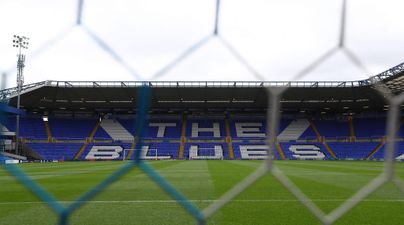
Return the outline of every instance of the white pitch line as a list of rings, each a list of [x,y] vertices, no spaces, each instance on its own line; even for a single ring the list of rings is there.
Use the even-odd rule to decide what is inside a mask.
[[[180,201],[174,200],[100,200],[98,201],[88,201],[87,203],[95,204],[118,203],[135,203],[133,204],[140,203],[176,203]],[[238,200],[232,200],[232,202],[288,202],[301,202],[297,199],[240,199]],[[8,205],[29,204],[45,204],[45,202],[39,201],[27,201],[23,202],[0,202],[0,205]],[[404,199],[366,199],[361,202],[404,202]],[[336,202],[345,201],[348,199],[312,199],[313,202]],[[209,203],[219,201],[210,199],[212,200],[188,200],[194,202],[205,202]],[[73,203],[76,201],[60,201],[60,203]],[[348,201],[355,201],[352,199]]]

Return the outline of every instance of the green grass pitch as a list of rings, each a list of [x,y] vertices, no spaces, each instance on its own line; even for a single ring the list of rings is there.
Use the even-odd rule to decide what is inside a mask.
[[[196,224],[192,217],[177,203],[168,196],[140,170],[136,168],[72,215],[69,224],[94,225],[127,225],[131,224],[148,225],[169,225]],[[334,209],[382,171],[383,162],[303,161],[277,161],[276,165],[308,196],[326,213]],[[266,175],[208,220],[208,224],[233,225],[259,225],[263,224],[286,225],[292,224],[311,225],[320,223],[301,203],[270,175]],[[236,161],[149,161],[151,165],[180,191],[202,209],[206,207],[257,168],[263,161]],[[111,161],[109,162],[75,162],[53,163],[21,164],[23,170],[65,204],[69,204],[118,168],[125,162]],[[48,207],[34,196],[5,171],[1,167],[0,172],[0,225],[26,224],[33,225],[57,224],[57,217]],[[384,224],[395,225],[404,224],[404,194],[393,184],[387,183],[335,223],[337,224],[352,224],[377,225]],[[400,178],[404,178],[404,164],[397,163],[396,168]]]

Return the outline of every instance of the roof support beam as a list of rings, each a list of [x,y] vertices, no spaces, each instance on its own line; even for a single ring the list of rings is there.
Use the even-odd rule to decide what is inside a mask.
[[[74,87],[74,85],[69,82],[64,82],[66,88],[67,87]]]

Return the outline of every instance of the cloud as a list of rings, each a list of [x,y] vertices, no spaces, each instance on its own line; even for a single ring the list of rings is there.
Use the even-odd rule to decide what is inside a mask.
[[[340,28],[342,0],[269,0],[221,0],[219,32],[266,80],[289,80],[324,53],[338,44]],[[62,32],[68,27],[75,24],[77,13],[77,2],[68,0],[52,1],[5,0],[0,3],[0,25],[2,32],[0,39],[0,72],[9,71],[16,66],[16,50],[11,47],[12,34],[28,35],[31,39],[31,45],[27,55],[25,74],[26,84],[46,80],[135,80],[140,78],[135,77],[97,44],[79,26],[66,33]],[[91,1],[84,1],[82,22],[102,40],[135,71],[141,75],[142,79],[151,79],[154,74],[199,40],[213,32],[215,17],[215,1],[197,0],[155,0],[141,1],[119,0],[113,2],[105,0]],[[404,6],[404,2],[397,0],[347,0],[346,32],[345,41],[347,47],[357,56],[371,73],[365,74],[352,65],[351,61],[338,53],[301,80],[358,80],[381,72],[402,62],[404,58],[404,29],[400,29],[404,16],[400,11]],[[172,71],[157,79],[172,80],[257,80],[214,38],[209,44],[203,46],[178,65]],[[47,42],[62,33],[57,42]],[[45,50],[36,55],[39,49],[50,44]],[[8,86],[14,86],[14,78],[10,78]],[[15,78],[15,70],[8,75]]]

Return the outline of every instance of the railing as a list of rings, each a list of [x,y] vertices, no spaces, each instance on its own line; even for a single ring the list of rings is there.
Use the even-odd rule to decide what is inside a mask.
[[[1,90],[0,93],[0,101],[5,101],[17,95],[18,90],[17,87],[12,87],[14,88],[9,88]],[[24,85],[21,87],[21,91],[20,93],[22,94],[29,91],[33,90],[37,88],[42,87],[47,85],[48,81],[43,81],[41,82],[40,82]]]
[[[390,77],[392,77],[400,73],[404,72],[404,63],[402,63],[392,68],[368,79],[373,84],[384,80]]]
[[[382,81],[398,74],[404,72],[404,62],[380,74],[365,80],[351,81],[51,81],[49,80],[26,85],[22,86],[21,90],[21,94],[34,90],[34,89],[46,86],[52,87],[71,88],[104,88],[108,87],[113,88],[134,88],[143,86],[165,88],[244,88],[276,87],[312,88],[322,87],[327,88],[348,88],[369,86]],[[0,91],[0,101],[5,101],[17,95],[17,87],[5,89]]]
[[[235,87],[240,88],[249,88],[272,87],[302,87],[306,88],[321,87],[356,87],[369,85],[367,82],[359,81],[142,81],[72,81],[48,81],[50,86],[54,87],[73,88],[88,87],[95,88],[105,87],[128,88],[139,87],[143,86],[165,88],[206,88],[204,87],[213,88],[231,88]]]
[[[171,88],[202,88],[206,87],[213,88],[228,88],[232,87],[241,88],[277,87],[313,88],[322,87],[328,88],[326,87],[344,88],[369,86],[404,72],[404,62],[390,69],[368,79],[355,81],[53,81],[49,80],[25,85],[22,86],[21,93],[27,92],[37,88],[47,86],[51,87],[72,88],[82,88],[86,87],[97,88],[103,87],[120,88],[130,88],[146,86],[150,87]],[[17,87],[9,88],[0,91],[0,101],[5,101],[17,95]]]

